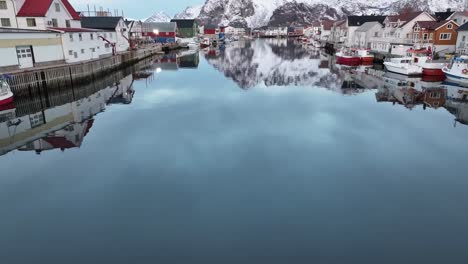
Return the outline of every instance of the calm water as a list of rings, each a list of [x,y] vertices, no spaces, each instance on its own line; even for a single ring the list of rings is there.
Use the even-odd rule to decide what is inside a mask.
[[[468,146],[468,89],[452,84],[391,75],[375,76],[363,67],[351,68],[335,65],[332,59],[311,49],[277,41],[258,41],[251,43],[235,43],[224,48],[193,54],[173,54],[134,69],[114,74],[99,82],[82,87],[57,89],[33,98],[26,94],[15,98],[17,105],[0,111],[0,263],[368,263],[468,263],[468,178],[466,173]]]

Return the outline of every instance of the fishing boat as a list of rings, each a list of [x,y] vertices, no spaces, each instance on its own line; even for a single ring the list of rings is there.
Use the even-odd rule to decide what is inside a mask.
[[[418,65],[414,64],[413,59],[410,57],[404,57],[402,58],[393,58],[388,61],[385,61],[384,64],[387,71],[404,75],[412,76],[415,75],[422,75],[422,67]]]
[[[369,50],[365,49],[360,49],[356,50],[358,57],[360,57],[362,65],[363,64],[367,64],[365,65],[373,64],[374,60],[374,55],[370,54]]]
[[[462,56],[452,60],[452,62],[444,67],[442,70],[445,74],[447,78],[449,80],[464,84],[468,84],[468,56]]]
[[[429,46],[429,48],[419,49],[411,49],[407,50],[408,57],[412,57],[415,64],[422,67],[422,75],[427,76],[444,76],[442,69],[448,61],[441,61],[433,60],[432,54],[432,50]]]
[[[346,48],[342,48],[339,52],[336,53],[337,60],[336,62],[337,64],[352,65],[358,65],[361,63],[361,59],[355,51],[356,50],[351,50]]]
[[[0,75],[0,105],[4,105],[9,104],[13,102],[13,94],[11,90],[9,85],[6,80],[5,77]]]

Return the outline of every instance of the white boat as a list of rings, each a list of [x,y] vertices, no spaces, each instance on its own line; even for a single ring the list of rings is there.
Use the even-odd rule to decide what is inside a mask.
[[[402,58],[393,58],[388,61],[384,62],[385,67],[387,71],[404,75],[422,75],[422,67],[418,65],[413,62],[413,58],[409,57],[404,57]]]
[[[8,104],[13,102],[13,94],[11,90],[9,85],[3,76],[0,75],[0,106],[3,105]]]
[[[450,64],[445,66],[442,70],[445,74],[447,78],[448,79],[455,82],[464,84],[468,84],[468,56],[462,56],[454,59]]]

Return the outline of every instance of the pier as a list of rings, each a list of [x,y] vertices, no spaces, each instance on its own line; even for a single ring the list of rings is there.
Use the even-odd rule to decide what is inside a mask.
[[[88,83],[117,70],[130,66],[144,59],[161,53],[165,46],[156,46],[147,48],[123,53],[113,56],[76,64],[66,64],[47,67],[34,68],[26,70],[7,73],[10,77],[8,82],[15,96],[20,96],[26,94],[32,94],[36,90],[46,90],[51,87],[72,87],[81,84]]]

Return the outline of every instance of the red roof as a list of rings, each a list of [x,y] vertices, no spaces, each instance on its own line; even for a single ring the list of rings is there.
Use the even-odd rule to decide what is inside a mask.
[[[78,147],[73,143],[69,141],[69,140],[64,137],[56,137],[50,136],[52,137],[46,137],[43,139],[55,148],[66,149],[68,149]]]
[[[45,17],[53,1],[54,0],[26,0],[25,2],[19,11],[17,15],[19,17]],[[75,20],[80,20],[80,16],[78,14],[72,6],[68,1],[69,0],[61,0],[63,5],[64,5],[68,12],[72,17]]]

